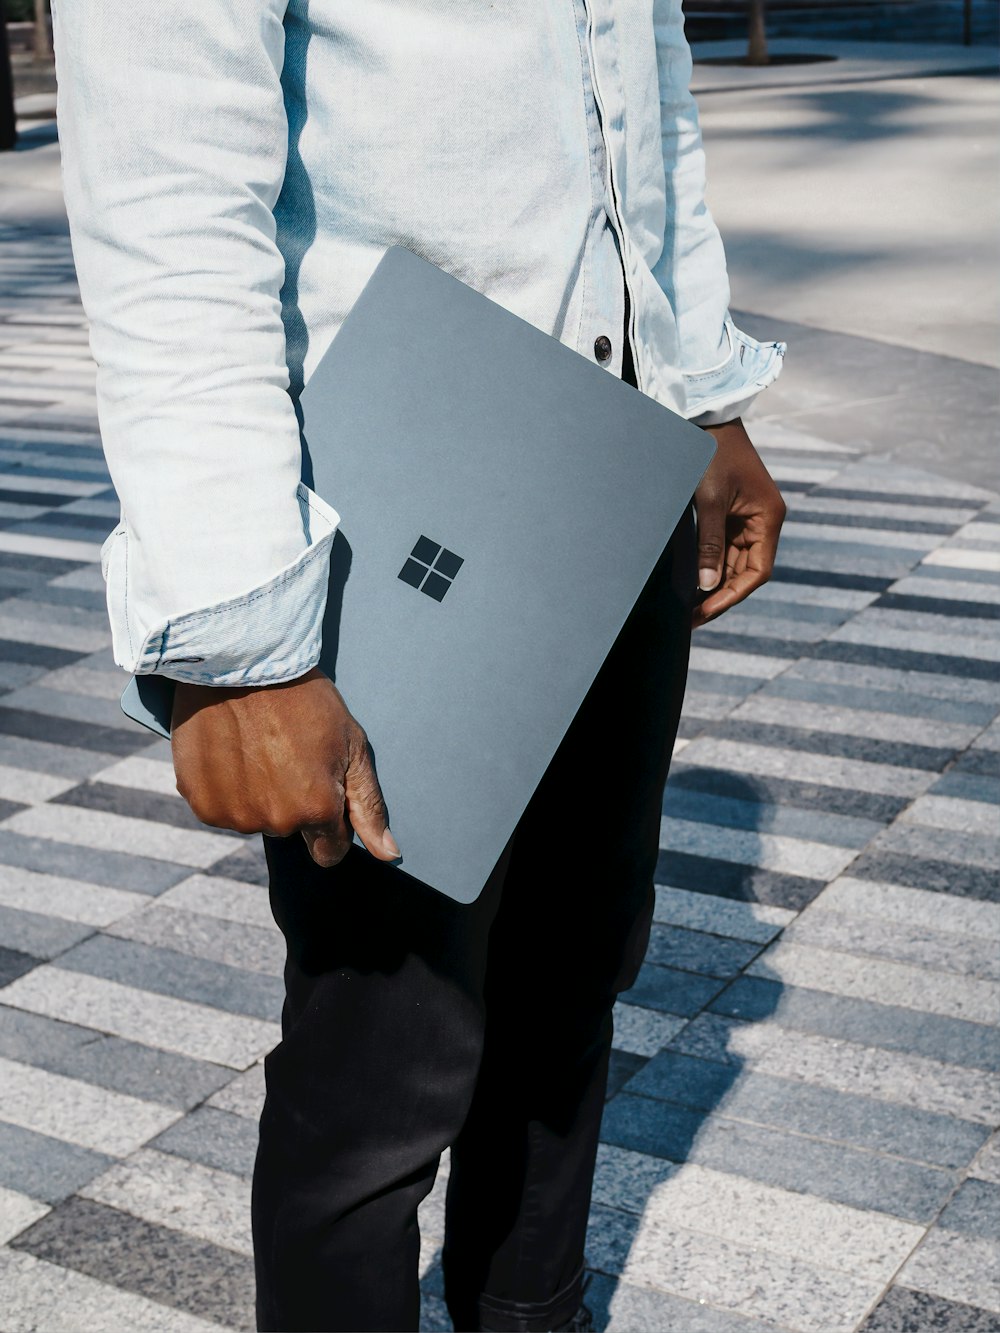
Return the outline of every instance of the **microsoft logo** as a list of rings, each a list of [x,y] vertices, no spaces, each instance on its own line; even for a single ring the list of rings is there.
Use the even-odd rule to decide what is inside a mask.
[[[399,579],[438,601],[442,601],[464,562],[463,558],[426,537],[421,535],[398,575]]]

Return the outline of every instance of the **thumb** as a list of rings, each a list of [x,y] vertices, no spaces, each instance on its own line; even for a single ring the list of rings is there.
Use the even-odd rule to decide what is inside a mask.
[[[401,852],[388,827],[388,813],[376,775],[368,742],[364,741],[353,749],[344,779],[345,793],[345,810],[352,826],[369,852],[378,859],[388,861],[399,859]]]
[[[699,499],[696,506],[698,546],[698,583],[700,592],[708,592],[717,587],[722,580],[725,549],[726,527],[726,509],[721,499]]]

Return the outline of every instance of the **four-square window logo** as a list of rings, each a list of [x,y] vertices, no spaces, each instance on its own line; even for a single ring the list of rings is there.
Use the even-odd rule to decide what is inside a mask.
[[[411,554],[398,575],[399,579],[438,601],[442,601],[464,562],[462,557],[422,535],[413,547]]]

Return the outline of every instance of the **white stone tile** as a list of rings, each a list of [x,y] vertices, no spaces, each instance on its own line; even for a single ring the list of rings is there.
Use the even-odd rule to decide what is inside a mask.
[[[901,532],[876,526],[841,526],[833,524],[798,523],[793,520],[785,523],[782,529],[782,537],[785,541],[798,539],[814,543],[831,543],[885,547],[917,552],[928,551],[942,540],[940,535],[909,531]]]
[[[237,850],[239,843],[225,835],[173,827],[150,820],[128,817],[114,813],[66,805],[40,805],[17,813],[2,823],[3,829],[25,835],[76,844],[98,850],[124,852],[169,861],[202,869]]]
[[[1000,841],[996,836],[986,837],[968,832],[956,832],[946,829],[924,827],[917,823],[898,822],[885,829],[871,844],[874,849],[898,852],[918,859],[950,862],[959,866],[973,866],[995,873],[1000,863]]]
[[[213,1244],[245,1254],[252,1254],[249,1180],[154,1149],[141,1149],[129,1159],[110,1168],[79,1190],[83,1196],[130,1213],[152,1223],[181,1231]]]
[[[748,652],[735,653],[730,651],[711,648],[705,636],[698,636],[691,651],[690,668],[696,670],[764,679],[769,679],[779,674],[789,666],[789,659]]]
[[[657,922],[755,942],[768,942],[797,914],[793,911],[765,904],[732,900],[664,885],[657,885],[654,918]]]
[[[739,705],[732,715],[733,719],[800,728],[869,739],[877,739],[926,746],[968,746],[981,729],[977,725],[936,721],[929,723],[926,719],[908,717],[900,714],[801,701],[778,696],[758,694]]]
[[[945,600],[972,601],[995,605],[1000,603],[1000,586],[991,583],[934,578],[916,573],[898,581],[887,590],[891,593],[918,597],[939,598]]]
[[[1000,987],[996,982],[943,973],[926,968],[789,943],[779,939],[747,968],[748,974],[779,980],[785,984],[976,1022],[993,1023],[1000,1021]]]
[[[282,975],[286,956],[285,941],[273,921],[266,927],[212,916],[148,898],[145,903],[107,927],[108,934],[233,967],[277,977]]]
[[[4,765],[0,765],[0,799],[23,803],[37,803],[47,801],[76,785],[79,780]]]
[[[977,703],[996,707],[996,685],[990,681],[929,671],[919,671],[814,658],[798,660],[789,667],[788,676],[840,685],[846,698],[854,688],[886,690],[906,696],[912,699],[931,698],[963,703]]]
[[[785,604],[789,603],[837,608],[856,611],[862,609],[876,599],[879,594],[851,589],[827,587],[819,584],[796,584],[772,582],[754,590],[752,604],[769,603]]]
[[[685,762],[736,772],[750,772],[760,776],[787,778],[850,790],[905,797],[916,797],[938,779],[935,773],[889,765],[707,737],[695,739],[685,752]]]
[[[1000,545],[1000,523],[993,523],[981,520],[973,523],[967,522],[963,528],[954,534],[951,540],[958,545],[977,547],[983,545],[996,547]]]
[[[903,1269],[897,1280],[899,1285],[927,1292],[945,1299],[974,1305],[1000,1313],[1000,1245],[995,1238],[981,1238],[940,1229],[932,1231]]]
[[[263,1062],[257,1062],[210,1096],[206,1104],[255,1121],[259,1119],[265,1096],[265,1075]]]
[[[888,1279],[923,1236],[924,1228],[875,1211],[866,1211],[780,1188],[688,1162],[668,1170],[660,1160],[608,1145],[601,1145],[595,1179],[595,1200],[661,1220],[667,1227],[676,1226],[857,1276],[873,1282]]]
[[[3,1292],[4,1310],[4,1333],[85,1333],[179,1333],[219,1333],[220,1326],[176,1309],[114,1287],[69,1269],[41,1260],[26,1252],[6,1249],[0,1251],[0,1288]]]
[[[149,900],[148,895],[110,888],[6,865],[0,868],[0,905],[53,916],[97,927],[104,927]]]
[[[107,488],[107,482],[84,482],[56,476],[33,476],[7,470],[3,472],[3,489],[51,493],[58,495],[71,495],[81,497],[92,496]],[[24,462],[24,455],[20,453],[19,458]]]
[[[994,1133],[980,1151],[969,1170],[970,1176],[1000,1185],[1000,1131]]]
[[[268,891],[264,887],[222,877],[195,874],[174,886],[158,897],[160,903],[226,920],[277,929],[271,911]]]
[[[894,628],[866,622],[865,617],[871,615],[871,611],[864,611],[856,618],[838,629],[830,636],[831,641],[873,645],[883,648],[891,648],[946,657],[950,656],[969,657],[988,662],[1000,662],[1000,642],[965,636],[946,638],[935,632],[918,632],[905,627]]]
[[[46,685],[66,693],[73,693],[85,696],[113,700],[119,700],[127,678],[122,671],[110,662],[107,671],[95,670],[91,660],[87,666],[75,664],[61,668],[47,674],[44,679]]]
[[[84,652],[95,652],[107,646],[111,641],[110,629],[69,624],[52,619],[42,620],[9,612],[0,616],[0,637],[10,640],[63,649],[72,649]],[[5,541],[13,536],[9,531],[0,530],[0,551],[10,548]],[[66,556],[62,558],[80,559],[80,556]],[[81,544],[62,541],[61,545]],[[57,556],[58,552],[39,552]],[[28,540],[26,535],[21,540]]]
[[[657,1053],[685,1024],[688,1020],[617,1000],[613,1010],[614,1027],[614,1047],[625,1052],[648,1057]]]
[[[95,774],[95,780],[132,789],[148,791],[182,800],[176,788],[176,779],[173,765],[141,755],[135,755],[122,760]]]
[[[733,1026],[728,1034],[727,1051],[752,1066],[759,1072],[988,1125],[995,1125],[1000,1117],[1000,1089],[992,1073],[957,1066],[919,1056],[781,1028],[780,1024],[768,1022]]]
[[[120,1036],[155,1047],[239,1069],[246,1068],[280,1040],[280,1024],[230,1014],[201,1004],[140,990],[112,981],[44,964],[6,986],[2,992],[3,1003]]]
[[[933,795],[923,795],[899,816],[902,821],[955,831],[997,837],[1000,833],[1000,811],[988,803]]]
[[[0,1186],[0,1246],[4,1245],[15,1236],[50,1211],[50,1206],[13,1190]]]
[[[858,855],[857,850],[750,830],[728,828],[694,821],[662,817],[660,828],[660,847],[668,850],[755,866],[773,871],[827,880],[837,876]]]
[[[180,1118],[183,1112],[35,1067],[0,1058],[0,1119],[33,1131],[114,1156],[122,1156],[133,1151]]]
[[[827,886],[806,910],[815,911],[828,910],[924,927],[938,931],[985,938],[1000,942],[1000,904],[961,898],[926,890],[844,876]]]
[[[818,495],[794,494],[789,497],[789,512],[831,513],[850,513],[852,517],[870,517],[876,521],[872,526],[878,527],[882,520],[901,520],[930,523],[938,525],[957,525],[967,522],[977,511],[968,505],[960,507],[946,505],[901,503],[897,501],[865,500],[854,497],[848,500],[842,498]]]

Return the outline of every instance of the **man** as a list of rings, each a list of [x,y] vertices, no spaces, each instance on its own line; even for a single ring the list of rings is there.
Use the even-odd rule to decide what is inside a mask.
[[[101,430],[124,517],[103,552],[116,662],[177,680],[172,746],[179,790],[206,824],[266,835],[273,912],[289,943],[282,1041],[270,1055],[252,1204],[260,1329],[413,1330],[419,1321],[417,1206],[430,1190],[443,1148],[453,1149],[443,1261],[447,1301],[457,1329],[584,1329],[583,1246],[616,994],[631,984],[648,938],[661,797],[683,692],[690,625],[718,616],[769,577],[784,508],[741,423],[740,412],[779,371],[784,343],[760,344],[733,327],[722,244],[704,202],[704,163],[679,0],[59,0],[56,33],[66,199],[99,378]],[[360,728],[332,683],[316,670],[335,512],[302,484],[296,396],[388,244],[404,244],[716,435],[718,453],[697,494],[697,551],[691,513],[682,521],[480,899],[464,908],[404,876]],[[368,852],[350,847],[353,826]]]

